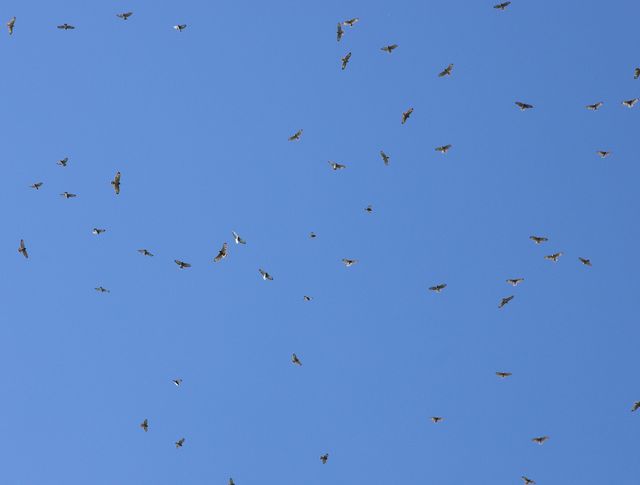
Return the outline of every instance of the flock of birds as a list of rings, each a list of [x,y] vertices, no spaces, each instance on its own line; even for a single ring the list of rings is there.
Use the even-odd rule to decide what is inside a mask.
[[[345,27],[352,28],[359,22],[359,18],[353,18],[337,23],[337,41],[340,42],[345,34]],[[228,257],[229,247],[228,243],[224,242],[212,262],[218,263]],[[120,194],[121,174],[118,170],[110,182],[116,196]],[[438,73],[438,77],[452,76],[454,67],[453,62]],[[21,239],[17,251],[28,260],[29,255],[25,241]],[[447,283],[439,283],[427,288],[431,292],[440,293],[447,288]],[[548,261],[557,263],[564,253],[556,252],[543,257]],[[502,309],[514,299],[516,295],[510,295],[502,298],[498,304],[498,308]],[[537,245],[548,242],[548,237],[531,235],[530,240]],[[233,230],[231,234],[236,245],[243,245],[248,242]],[[515,105],[522,111],[533,109],[534,105],[515,100]],[[266,281],[273,281],[273,275],[259,267],[258,271],[261,278]],[[6,24],[9,35],[13,35],[16,23],[16,17],[12,17]],[[506,279],[507,284],[516,287],[526,280],[522,277]],[[401,124],[405,124],[415,110],[411,107],[402,113]],[[291,143],[301,140],[304,130],[300,129],[288,138]],[[622,101],[622,105],[630,109],[638,103],[639,97]],[[600,101],[584,106],[591,111],[598,111],[605,103]],[[180,270],[192,267],[190,263],[175,258],[175,263]],[[533,437],[532,442],[542,445],[549,440],[549,435]],[[341,70],[346,69],[352,56],[350,51],[341,60]],[[346,165],[329,160],[330,168],[335,171],[345,169]],[[397,43],[382,46],[381,50],[390,54],[398,48]],[[496,10],[504,11],[512,4],[511,0],[493,6]],[[359,263],[357,259],[343,258],[342,262],[347,268]],[[445,154],[452,148],[451,143],[434,148],[438,152]],[[294,352],[290,358],[293,365],[302,366],[302,361]],[[498,378],[505,379],[512,376],[511,372],[499,371],[495,373]],[[124,12],[115,15],[126,22],[134,12]],[[56,28],[67,31],[76,29],[74,25],[63,23]],[[590,259],[578,256],[579,263],[588,267],[592,266]],[[389,165],[391,157],[381,150],[380,155],[384,164]],[[77,194],[65,191],[59,195],[66,199],[76,198]],[[155,256],[147,249],[143,248],[136,251],[143,256],[148,257]],[[68,167],[69,157],[56,161],[61,168]],[[182,32],[187,28],[187,24],[177,24],[172,27],[178,32]],[[149,429],[149,420],[145,419],[139,426],[146,433]],[[106,228],[92,228],[92,234],[98,236],[106,231]],[[186,439],[182,437],[175,442],[175,448],[183,448]],[[605,158],[611,155],[611,151],[597,150],[599,157]],[[327,464],[330,454],[325,453],[320,456],[321,464]],[[40,190],[44,183],[40,181],[30,185],[31,189]],[[640,400],[632,404],[631,412],[640,411]],[[536,481],[522,475],[525,485],[534,485]],[[443,416],[431,416],[431,421],[436,424],[444,420]],[[100,293],[108,293],[111,291],[101,285],[94,289]],[[181,378],[172,379],[173,384],[178,388],[183,383]],[[640,79],[640,67],[636,67],[633,74],[634,79]],[[369,213],[374,211],[370,204],[364,210]],[[304,294],[303,301],[311,301],[312,297]],[[313,239],[318,236],[312,231],[308,236]],[[231,477],[228,485],[235,485]]]

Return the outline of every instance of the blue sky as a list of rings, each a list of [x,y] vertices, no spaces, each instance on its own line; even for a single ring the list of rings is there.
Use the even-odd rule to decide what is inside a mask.
[[[639,3],[515,1],[505,13],[492,9],[493,2],[345,1],[305,2],[41,1],[6,0],[0,9],[1,21],[17,16],[14,36],[0,35],[4,185],[0,197],[3,206],[0,359],[4,372],[0,482],[10,484],[225,484],[231,476],[237,485],[258,484],[519,483],[522,474],[544,483],[637,484],[640,417],[629,410],[640,397],[637,374],[637,253],[638,107],[628,110],[620,102],[640,95],[632,70],[640,65],[633,19],[640,15]],[[339,44],[334,38],[337,21],[360,17]],[[116,198],[109,183],[117,169],[122,172],[121,194]],[[215,265],[212,260],[224,241],[230,244],[229,257]],[[28,262],[15,251],[23,237],[31,254]],[[440,79],[436,73],[454,62],[453,77]],[[556,250],[565,254],[556,265],[542,258]],[[248,240],[246,247],[232,244],[232,229]],[[448,283],[441,295],[426,291],[429,285]],[[519,99],[536,107],[521,113],[513,103]],[[529,441],[540,434],[552,437],[543,447]],[[533,233],[550,238],[537,247],[528,238]],[[339,59],[351,50],[351,63],[341,72]],[[513,276],[526,278],[516,289],[504,283]],[[400,45],[390,56],[379,49],[390,42]],[[599,100],[606,104],[596,113],[583,107]],[[416,109],[405,126],[399,120],[408,107]],[[130,9],[135,14],[125,23],[114,15]],[[444,157],[433,149],[446,143],[454,146]],[[500,298],[513,294],[516,299],[498,311]],[[286,139],[301,127],[305,133],[298,143]],[[173,259],[188,261],[194,267],[179,271]],[[267,269],[275,281],[262,281],[257,268]],[[359,259],[358,265],[345,269],[341,258]],[[65,32],[54,28],[65,21],[78,29]],[[156,255],[148,259],[135,252],[144,246]],[[392,156],[390,166],[382,165],[380,149]],[[495,371],[514,372],[510,379],[497,380]],[[302,359],[302,368],[290,364],[292,351]],[[614,153],[603,161],[594,152],[603,149]],[[38,180],[45,183],[38,193],[27,187]],[[328,159],[348,166],[332,172]],[[100,237],[90,234],[94,226],[108,229]],[[590,258],[594,267],[581,266],[578,256]],[[189,24],[182,34],[171,29],[177,23]],[[77,199],[63,200],[62,191],[77,193]],[[446,419],[435,426],[428,418],[436,414]],[[147,417],[149,433],[137,427]],[[55,163],[69,156],[66,169]],[[185,436],[182,450],[172,443]]]

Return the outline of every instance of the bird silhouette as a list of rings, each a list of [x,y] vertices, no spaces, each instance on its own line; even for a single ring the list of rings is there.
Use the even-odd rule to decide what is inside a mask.
[[[116,195],[120,195],[120,185],[121,175],[120,171],[117,171],[115,175],[113,181],[112,179],[111,184],[113,187]]]
[[[512,3],[511,1],[507,1],[493,6],[494,9],[498,9],[503,11]]]
[[[388,166],[390,161],[390,157],[383,151],[381,149],[380,154],[380,155],[384,163],[384,164]]]
[[[34,189],[38,191],[43,184],[42,182],[37,182],[33,184],[29,187]]]
[[[592,266],[592,264],[590,260],[585,258],[580,257],[578,258],[583,265],[588,266]]]
[[[122,13],[116,14],[117,17],[122,19],[123,20],[128,20],[129,17],[133,15],[133,12],[126,12]]]
[[[300,139],[303,133],[303,130],[301,129],[288,138],[288,141],[296,141]]]
[[[449,65],[440,72],[439,71],[438,77],[440,77],[451,76],[454,66],[454,64],[449,64]]]
[[[533,105],[517,101],[514,103],[519,107],[521,111],[525,111],[534,108],[534,106]]]
[[[557,262],[559,259],[563,254],[562,252],[558,252],[550,255],[544,256],[544,259],[547,260],[554,262]]]
[[[354,259],[343,258],[342,261],[346,268],[350,267],[358,263],[358,260]]]
[[[639,99],[640,98],[634,98],[632,99],[626,100],[622,102],[622,105],[628,108],[633,108],[637,103]]]
[[[259,269],[259,272],[263,280],[268,281],[266,280],[273,281],[273,277],[267,272],[262,269]]]
[[[174,25],[173,27],[176,31],[181,32],[187,28],[187,24],[176,24],[178,25]]]
[[[342,38],[344,35],[344,31],[342,27],[342,23],[338,23],[337,26],[337,30],[336,34],[337,38],[337,42],[340,42]]]
[[[154,255],[146,249],[138,249],[137,252],[138,252],[144,256],[146,256],[153,257]]]
[[[510,296],[502,298],[499,304],[499,308],[502,308],[510,302],[514,297],[513,295]]]
[[[217,255],[214,259],[214,262],[218,262],[227,257],[228,251],[228,246],[227,242],[224,242],[222,247],[219,251]]]
[[[302,364],[300,360],[296,354],[294,353],[293,352],[291,359],[292,363],[295,365],[302,366]]]
[[[435,148],[435,151],[445,154],[453,147],[451,146],[453,145],[450,144],[441,146]]]
[[[58,29],[65,30],[71,30],[75,29],[75,26],[65,23],[61,25],[58,25],[57,27]]]
[[[512,374],[511,372],[497,372],[495,373],[499,378],[504,379],[513,375]]]
[[[28,253],[26,248],[25,243],[23,239],[21,239],[20,242],[18,250],[19,253],[23,255],[27,260],[29,258]]]
[[[391,45],[387,45],[381,48],[381,50],[388,53],[392,53],[398,46],[397,44],[389,44]]]
[[[586,108],[589,110],[596,111],[602,106],[603,106],[603,102],[596,102],[598,103],[587,105],[586,104]]]
[[[341,69],[344,70],[345,70],[349,62],[352,55],[351,51],[350,53],[349,51],[345,56],[341,58]]]
[[[140,425],[144,432],[147,432],[149,427],[148,423],[148,419],[144,419],[144,420]]]
[[[329,457],[328,453],[326,453],[320,456],[320,461],[321,459],[322,464],[326,464],[328,460],[328,456]]]
[[[402,120],[401,124],[405,124],[412,114],[414,110],[413,106],[406,111],[402,113]]]
[[[532,441],[540,445],[544,444],[545,442],[549,440],[549,437],[547,436],[542,436],[538,437],[532,438]]]
[[[432,286],[428,288],[431,292],[440,293],[447,287],[447,284],[443,283]]]
[[[180,269],[190,268],[191,266],[191,264],[190,264],[177,259],[173,261],[178,265]]]
[[[232,231],[233,239],[234,237],[235,244],[246,244],[246,241],[239,235],[234,231]]]
[[[438,423],[442,421],[443,421],[444,418],[440,416],[434,416],[430,418],[432,421],[432,422],[437,424]]]
[[[66,199],[72,198],[76,198],[78,196],[75,194],[67,192],[63,192],[63,193],[59,194]]]
[[[180,438],[179,440],[175,442],[175,444],[176,448],[180,448],[183,447],[185,440],[185,438]]]
[[[352,27],[358,22],[359,22],[359,18],[353,18],[343,21],[343,25],[347,26]]]
[[[537,245],[548,241],[548,238],[545,237],[532,235],[532,236],[528,237]]]
[[[524,281],[524,278],[515,278],[513,279],[507,279],[506,282],[511,285],[513,286],[517,286],[519,284]]]
[[[6,25],[7,25],[9,35],[12,35],[13,33],[16,20],[16,17],[14,16],[8,21]]]

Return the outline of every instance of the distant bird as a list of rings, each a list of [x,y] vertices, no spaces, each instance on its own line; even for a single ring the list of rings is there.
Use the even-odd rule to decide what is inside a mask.
[[[510,302],[514,297],[513,295],[510,296],[502,298],[499,304],[499,308],[502,308]]]
[[[180,448],[183,447],[184,441],[185,443],[185,438],[180,438],[179,440],[175,442],[175,444],[176,448]]]
[[[544,259],[547,260],[555,262],[557,262],[559,259],[563,254],[562,252],[558,252],[553,254],[545,256],[544,255]]]
[[[57,26],[58,29],[67,30],[71,30],[75,29],[75,27],[66,23]]]
[[[288,138],[288,141],[296,141],[300,139],[303,133],[303,129],[300,129],[294,134]]]
[[[246,244],[246,241],[239,235],[234,231],[232,231],[233,236],[234,238],[235,244]]]
[[[532,235],[532,236],[528,237],[537,245],[548,241],[548,238],[539,236]]]
[[[320,456],[320,461],[321,459],[322,464],[326,464],[328,460],[328,456],[329,457],[328,453],[326,453]]]
[[[494,9],[498,9],[504,11],[511,3],[511,1],[507,1],[493,6]]]
[[[302,364],[300,360],[294,352],[292,355],[292,356],[291,360],[293,364],[300,366],[302,366]]]
[[[273,277],[267,272],[261,269],[259,269],[259,272],[263,280],[268,281],[266,280],[273,281]]]
[[[174,25],[173,27],[176,31],[181,32],[185,29],[187,28],[187,24],[177,24],[179,25]]]
[[[305,295],[304,294],[303,299],[305,302],[309,302],[312,301],[313,298],[310,296]]]
[[[511,285],[513,286],[517,286],[520,283],[524,281],[524,278],[515,278],[513,279],[507,279],[506,282]]]
[[[73,198],[77,197],[77,195],[72,193],[66,192],[61,193],[63,194],[59,194],[66,199]]]
[[[177,259],[173,261],[178,265],[180,269],[190,268],[191,266],[191,264],[190,264]]]
[[[542,437],[538,437],[532,438],[532,441],[540,445],[544,444],[549,438],[548,436],[540,436]]]
[[[97,228],[93,228],[92,230],[92,234],[95,235],[99,235],[105,232],[106,230],[107,229]]]
[[[609,151],[604,151],[600,150],[596,152],[601,158],[606,158],[611,155],[611,152]]]
[[[57,161],[56,163],[61,166],[64,167],[66,167],[68,163],[68,157],[64,157],[66,158]]]
[[[636,67],[634,70],[634,79],[636,79],[636,80],[640,78],[640,67]]]
[[[232,478],[229,478],[229,482],[228,485],[235,485],[235,484]]]
[[[592,264],[590,260],[585,258],[580,257],[578,258],[583,265],[588,266],[592,266]]]
[[[331,161],[327,162],[330,164],[331,168],[335,171],[340,170],[346,168],[346,165],[345,165]]]
[[[353,259],[343,258],[342,261],[345,266],[347,268],[352,266],[358,263],[358,260]]]
[[[23,239],[21,239],[20,242],[19,249],[18,247],[18,252],[23,255],[27,260],[28,258],[28,253]]]
[[[352,27],[358,22],[359,22],[359,18],[353,18],[343,21],[343,25],[347,26]]]
[[[14,15],[6,24],[8,29],[9,35],[12,35],[14,29],[16,18]]]
[[[636,103],[638,102],[639,98],[634,98],[632,99],[623,101],[622,104],[625,106],[629,108],[633,108]]]
[[[181,378],[175,378],[177,379],[172,379],[172,382],[177,386],[175,387],[179,387],[183,381],[183,379]]]
[[[405,124],[406,122],[412,114],[414,110],[413,106],[406,111],[402,113],[402,120],[401,124]]]
[[[448,286],[444,283],[427,288],[431,291],[436,292],[434,293],[439,293]]]
[[[34,189],[38,191],[43,184],[42,182],[37,182],[33,184],[29,187]]]
[[[391,53],[399,46],[396,44],[389,44],[391,45],[387,45],[381,48],[381,50],[387,52],[387,53]]]
[[[344,34],[344,31],[341,23],[338,23],[337,26],[337,42],[340,42]]]
[[[534,108],[534,106],[530,104],[527,104],[522,102],[516,101],[515,103],[520,109],[522,111],[528,110]]]
[[[440,77],[451,76],[454,66],[454,64],[449,64],[448,66],[441,71],[438,75],[438,77]]]
[[[390,157],[383,151],[381,149],[380,154],[380,155],[384,163],[384,164],[388,166],[390,161]]]
[[[104,293],[110,293],[110,290],[107,289],[101,286],[94,288],[97,292]]]
[[[603,106],[603,102],[596,102],[598,103],[587,105],[586,104],[586,108],[589,110],[596,111],[602,106]]]
[[[535,485],[536,483],[535,481],[525,476],[523,476],[521,477],[524,482],[525,485]]]
[[[147,432],[149,427],[148,424],[148,419],[144,419],[144,420],[140,425],[140,427],[145,431],[143,432]]]
[[[115,175],[113,181],[112,179],[111,184],[113,187],[116,195],[119,195],[120,191],[120,183],[121,175],[120,171],[117,171]]]
[[[632,407],[631,412],[636,412],[639,408],[640,410],[640,401],[638,401],[634,403]]]
[[[352,55],[352,54],[353,53],[349,52],[342,58],[341,59],[341,69],[344,70],[345,70],[349,62]]]
[[[452,148],[452,145],[450,144],[442,146],[440,146],[435,148],[435,151],[445,154]]]
[[[496,372],[495,375],[502,379],[512,376],[512,373],[510,372]]]
[[[224,242],[222,247],[217,255],[214,259],[214,262],[218,262],[227,257],[228,253],[228,246],[227,242]]]
[[[444,418],[439,416],[435,416],[431,417],[432,422],[437,424],[437,423],[441,422]]]
[[[133,15],[133,12],[126,12],[122,13],[116,14],[117,17],[123,19],[121,20],[126,20],[131,16]]]
[[[368,205],[364,210],[368,213],[372,213],[373,212],[373,208],[372,205]]]
[[[316,233],[312,231],[311,233],[310,231],[309,237],[310,239],[314,239],[318,237],[317,236]]]
[[[153,257],[154,255],[146,249],[138,249],[137,252],[138,252],[144,256],[146,256]]]

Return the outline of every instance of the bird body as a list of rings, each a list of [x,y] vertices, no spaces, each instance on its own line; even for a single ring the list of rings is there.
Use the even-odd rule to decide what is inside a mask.
[[[120,187],[121,173],[120,171],[117,171],[115,175],[113,181],[112,179],[111,184],[113,187],[116,195],[119,195],[120,191]]]
[[[341,58],[341,69],[344,70],[345,70],[349,62],[352,55],[351,51],[350,53],[349,51],[345,56]]]
[[[450,144],[441,146],[435,148],[435,151],[445,154],[453,147],[451,146],[453,145]]]
[[[390,161],[390,157],[383,151],[381,149],[380,154],[380,155],[384,163],[384,164],[388,166]]]
[[[105,229],[98,228],[93,228],[92,233],[92,234],[97,235],[99,235],[105,232],[107,230]]]
[[[609,151],[605,151],[601,150],[596,152],[601,158],[606,158],[611,155],[611,152]]]
[[[499,304],[499,308],[502,308],[510,302],[514,297],[513,295],[510,296],[502,298]]]
[[[347,26],[352,27],[358,22],[359,22],[359,18],[353,18],[343,21],[343,25]]]
[[[75,29],[75,27],[66,23],[57,26],[58,29],[65,30],[71,30]]]
[[[634,79],[636,79],[636,80],[640,78],[640,67],[636,67],[634,70]]]
[[[558,252],[553,254],[545,256],[544,259],[547,260],[554,262],[557,262],[559,259],[563,254],[562,252]]]
[[[512,376],[512,373],[510,372],[496,372],[495,374],[502,379]]]
[[[337,42],[340,42],[344,34],[344,31],[342,27],[342,23],[338,23],[337,26],[337,30],[336,34],[337,38]]]
[[[177,259],[173,261],[178,265],[180,269],[190,268],[191,266],[191,264],[190,264]]]
[[[302,366],[302,364],[300,360],[294,352],[292,355],[292,356],[291,360],[294,365]]]
[[[583,265],[588,266],[592,266],[590,259],[580,257],[578,258]]]
[[[346,168],[346,165],[341,164],[336,162],[331,161],[327,162],[330,164],[331,168],[335,171],[340,170]]]
[[[535,481],[525,476],[523,476],[521,477],[524,482],[525,485],[535,485],[536,483]]]
[[[321,459],[322,464],[326,464],[328,460],[328,456],[329,457],[328,453],[326,453],[320,456],[320,461]]]
[[[403,112],[402,116],[402,120],[401,124],[405,124],[412,114],[414,110],[414,108],[412,107],[407,110],[408,111]]]
[[[172,379],[172,381],[176,387],[179,387],[183,381],[183,379],[181,378],[175,378],[177,379]]]
[[[634,98],[632,99],[623,101],[622,104],[626,107],[630,108],[630,109],[634,107],[637,103],[639,99],[640,98]]]
[[[97,292],[104,293],[110,293],[110,290],[107,289],[101,286],[94,288]]]
[[[345,266],[347,268],[352,266],[358,263],[358,260],[353,259],[343,258],[342,261]]]
[[[439,416],[435,416],[431,417],[432,422],[437,424],[437,423],[441,422],[444,418]]]
[[[184,441],[185,443],[185,438],[180,438],[179,440],[175,442],[175,444],[176,448],[180,448],[183,447]]]
[[[549,238],[538,236],[533,235],[529,237],[534,243],[538,245],[544,242],[547,242]]]
[[[68,163],[68,157],[66,157],[62,159],[57,161],[56,163],[61,166],[64,167],[66,167]]]
[[[454,64],[449,64],[448,66],[441,71],[438,75],[438,77],[440,77],[451,76],[454,66]]]
[[[515,287],[516,286],[525,280],[523,279],[525,278],[515,278],[513,279],[507,279],[506,282],[511,285]]]
[[[589,105],[585,105],[588,110],[597,111],[603,104],[603,102],[597,102],[597,103]]]
[[[13,33],[16,20],[16,17],[14,16],[6,24],[8,29],[9,35],[12,35]]]
[[[27,260],[28,258],[28,253],[23,239],[21,239],[20,242],[19,249],[18,247],[18,252],[23,255]]]
[[[398,46],[397,44],[389,44],[391,45],[387,45],[381,48],[381,50],[388,53],[392,53]]]
[[[262,269],[259,269],[259,272],[263,280],[268,281],[266,280],[273,281],[273,277],[267,272]]]
[[[634,403],[632,407],[631,412],[636,412],[639,408],[640,410],[640,401],[638,401]]]
[[[538,437],[532,438],[532,441],[540,445],[544,444],[549,438],[548,436],[542,436]]]
[[[154,255],[146,249],[138,249],[137,252],[138,252],[144,256],[146,256],[153,257]]]
[[[29,187],[34,189],[38,191],[43,184],[42,182],[37,182],[33,184]]]
[[[177,24],[179,25],[174,25],[173,27],[176,31],[181,32],[187,28],[187,25],[185,24]]]
[[[522,111],[528,110],[534,108],[534,106],[533,105],[517,101],[515,103],[520,109]]]
[[[77,195],[72,193],[66,192],[61,193],[63,194],[59,194],[66,199],[73,198],[77,197]]]
[[[116,14],[117,17],[122,19],[123,20],[128,20],[129,17],[133,15],[133,12],[126,12],[122,13]]]
[[[303,133],[303,130],[301,129],[287,139],[290,141],[296,141],[300,139]]]
[[[214,262],[218,262],[227,257],[228,251],[228,246],[227,242],[224,242],[222,247],[217,255],[214,259]]]
[[[144,419],[144,420],[140,425],[144,432],[147,432],[148,430],[148,419]]]
[[[498,9],[504,11],[511,3],[511,1],[508,1],[501,3],[494,6],[494,9]]]
[[[232,234],[234,238],[235,244],[246,244],[246,241],[239,235],[234,231],[232,231]]]
[[[430,287],[429,286],[429,290],[435,292],[435,293],[439,293],[448,286],[446,285],[448,284],[443,283]]]

